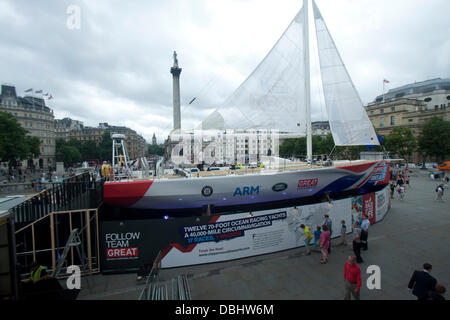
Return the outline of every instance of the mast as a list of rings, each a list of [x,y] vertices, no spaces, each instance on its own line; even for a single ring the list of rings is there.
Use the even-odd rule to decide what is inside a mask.
[[[306,125],[307,147],[307,156],[308,160],[312,162],[312,138],[311,115],[311,111],[310,88],[310,62],[309,39],[309,16],[308,4],[309,0],[303,0],[304,4],[304,26],[303,30],[304,52],[305,81],[305,96],[304,101],[306,109]]]

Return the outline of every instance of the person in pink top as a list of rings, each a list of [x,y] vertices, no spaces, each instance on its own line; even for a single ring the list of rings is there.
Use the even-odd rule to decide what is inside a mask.
[[[323,264],[327,263],[328,259],[328,249],[330,245],[330,232],[327,226],[323,224],[322,229],[323,231],[320,237],[319,242],[320,247],[322,254],[322,258],[320,262],[322,264]]]

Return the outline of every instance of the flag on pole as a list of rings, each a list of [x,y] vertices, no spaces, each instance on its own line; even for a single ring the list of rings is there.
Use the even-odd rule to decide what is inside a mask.
[[[53,96],[51,94],[50,97],[49,96],[48,100],[53,99]]]
[[[43,93],[43,90],[37,90],[39,91],[35,91],[35,93]]]
[[[390,83],[390,81],[389,81],[385,79],[384,78],[383,83]]]
[[[27,92],[32,92],[34,90],[31,88],[27,90],[24,91]]]

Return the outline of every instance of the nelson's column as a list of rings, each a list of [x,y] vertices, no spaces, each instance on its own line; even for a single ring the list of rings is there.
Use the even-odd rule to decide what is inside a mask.
[[[179,82],[180,76],[182,70],[178,65],[177,54],[175,50],[173,55],[174,59],[174,64],[170,71],[173,76],[173,117],[174,131],[177,130],[181,129],[181,125],[180,102],[180,86]]]

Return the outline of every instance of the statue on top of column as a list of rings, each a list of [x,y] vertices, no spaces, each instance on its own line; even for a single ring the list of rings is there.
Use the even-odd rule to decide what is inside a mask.
[[[177,54],[175,50],[173,54],[174,60],[174,66],[177,67],[178,67],[178,65]]]

